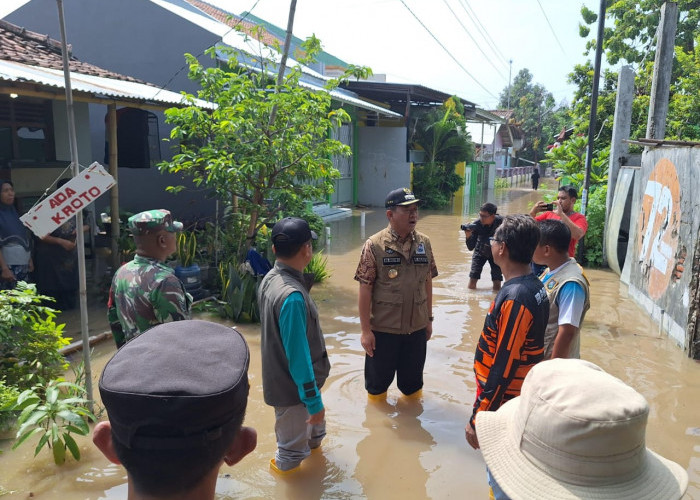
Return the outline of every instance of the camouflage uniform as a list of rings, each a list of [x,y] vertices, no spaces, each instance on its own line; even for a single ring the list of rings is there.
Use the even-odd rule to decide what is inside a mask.
[[[108,319],[116,344],[120,346],[155,325],[169,321],[190,319],[190,310],[192,298],[186,291],[183,284],[174,274],[173,270],[157,259],[144,256],[136,255],[133,260],[120,267],[113,278],[108,300]],[[182,224],[173,220],[168,210],[152,210],[134,215],[129,219],[127,227],[136,236],[155,234],[163,230],[173,232],[181,230]]]

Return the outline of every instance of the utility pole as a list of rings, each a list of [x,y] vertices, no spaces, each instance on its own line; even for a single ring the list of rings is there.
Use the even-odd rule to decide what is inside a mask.
[[[543,97],[541,91],[535,94],[537,106],[538,115],[537,128],[537,134],[533,145],[534,161],[536,165],[539,159],[538,154],[538,147],[541,142],[542,126],[542,111]],[[537,141],[537,145],[535,145],[535,141]]]
[[[506,109],[509,110],[510,108],[511,87],[512,64],[512,60],[513,59],[509,60],[509,80],[507,98],[507,105]]]
[[[585,167],[585,171],[584,186],[582,196],[581,210],[584,216],[586,212],[588,192],[590,181],[590,174],[595,136],[598,94],[604,33],[604,27],[606,7],[606,0],[601,0],[599,9],[594,72],[591,97],[591,105],[589,118],[588,139]]]
[[[600,0],[596,46],[594,73],[592,85],[591,104],[589,119],[588,139],[587,150],[585,161],[585,170],[584,185],[581,198],[581,214],[586,214],[590,181],[591,166],[595,136],[598,94],[604,33],[604,27],[606,7],[606,0]],[[577,251],[577,260],[582,263],[585,247],[585,236],[579,243]]]
[[[665,2],[661,9],[661,16],[657,36],[657,50],[656,50],[646,134],[646,138],[663,140],[665,135],[666,118],[668,110],[669,94],[678,15],[677,2]]]
[[[85,258],[85,253],[82,210],[76,213],[76,243],[78,258],[79,290],[79,298],[81,322],[81,332],[86,394],[90,411],[93,411],[92,373],[91,369],[87,307]],[[62,47],[62,57],[65,87],[68,130],[73,177],[77,177],[79,173],[79,164],[77,140],[73,104],[69,62],[67,48],[65,22],[62,0],[57,1]]]

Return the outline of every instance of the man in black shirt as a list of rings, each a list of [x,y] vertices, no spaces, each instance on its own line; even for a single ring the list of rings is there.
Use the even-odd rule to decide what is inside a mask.
[[[496,214],[498,208],[495,204],[487,202],[482,205],[479,214],[479,219],[470,224],[461,227],[464,229],[467,248],[474,251],[473,255],[471,268],[469,276],[470,280],[468,286],[469,289],[476,289],[476,285],[485,263],[489,262],[493,284],[493,290],[497,291],[500,290],[503,277],[500,267],[494,261],[491,252],[489,238],[493,236],[495,231],[500,225],[502,221],[502,217]]]

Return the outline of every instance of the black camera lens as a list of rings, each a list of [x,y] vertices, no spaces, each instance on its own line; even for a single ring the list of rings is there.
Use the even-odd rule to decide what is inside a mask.
[[[468,225],[466,224],[461,224],[460,227],[461,230],[466,231],[468,229]]]
[[[545,210],[548,211],[553,211],[554,209],[554,204],[552,203],[550,203],[546,205]]]

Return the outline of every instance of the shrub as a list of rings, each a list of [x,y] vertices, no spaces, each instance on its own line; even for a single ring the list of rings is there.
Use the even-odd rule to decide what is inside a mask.
[[[26,390],[20,394],[13,409],[22,411],[17,421],[20,426],[12,450],[16,448],[33,436],[41,436],[35,449],[34,457],[46,446],[52,450],[54,461],[57,465],[64,464],[67,449],[76,460],[80,460],[80,451],[78,445],[70,434],[86,435],[90,432],[86,419],[96,420],[95,416],[86,407],[88,401],[81,396],[86,392],[83,388],[75,384],[64,381],[53,380],[46,385],[39,383],[35,387]]]
[[[0,432],[3,432],[11,427],[18,413],[10,408],[15,404],[20,392],[15,387],[7,386],[3,380],[0,380]]]
[[[222,285],[221,292],[221,299],[217,302],[216,311],[220,316],[238,321],[244,321],[255,322],[259,321],[259,310],[257,300],[257,289],[262,279],[251,274],[245,265],[238,265],[234,260],[219,264],[219,277]]]
[[[509,188],[510,186],[510,179],[506,178],[499,177],[495,179],[494,186],[495,189],[500,189]]]
[[[328,268],[328,263],[327,258],[321,251],[314,254],[311,260],[303,272],[314,275],[314,283],[320,283],[329,278],[331,274]]]
[[[587,265],[593,267],[601,267],[603,259],[603,248],[604,228],[606,213],[606,205],[607,185],[602,185],[592,191],[588,200],[586,217],[588,222],[588,229],[585,238],[585,260]]]
[[[54,309],[41,305],[42,301],[54,301],[49,297],[37,294],[35,285],[19,282],[14,290],[0,290],[0,366],[2,366],[2,376],[7,386],[12,386],[21,390],[30,388],[38,382],[46,382],[56,378],[69,366],[59,351],[69,343],[69,339],[62,336],[64,324],[57,325],[54,321],[56,313]]]

